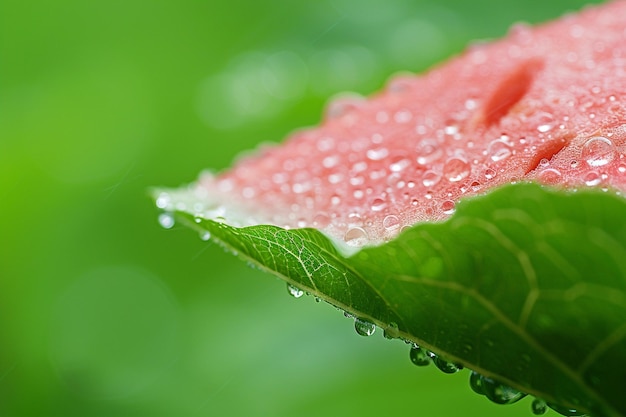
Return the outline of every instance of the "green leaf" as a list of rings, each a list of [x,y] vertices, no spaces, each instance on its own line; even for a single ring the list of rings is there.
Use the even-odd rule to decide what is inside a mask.
[[[516,184],[461,202],[453,216],[446,222],[419,224],[405,231],[393,241],[348,255],[340,246],[315,229],[286,229],[265,225],[236,228],[215,220],[195,218],[192,212],[175,211],[177,219],[223,245],[243,258],[277,275],[289,283],[344,310],[358,319],[373,323],[386,330],[386,334],[411,341],[449,361],[469,368],[484,376],[567,409],[573,409],[597,415],[626,416],[626,285],[626,199],[602,191],[568,192],[549,190],[534,184]]]

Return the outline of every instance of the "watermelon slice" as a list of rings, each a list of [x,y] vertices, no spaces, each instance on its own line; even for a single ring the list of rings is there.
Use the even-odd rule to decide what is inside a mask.
[[[622,395],[626,346],[625,227],[621,217],[626,203],[620,196],[626,189],[626,1],[614,1],[533,29],[519,24],[503,41],[473,46],[462,55],[420,77],[403,76],[393,79],[384,91],[367,99],[347,95],[330,103],[320,127],[294,133],[282,146],[269,146],[239,160],[231,170],[215,175],[208,173],[186,189],[157,191],[157,206],[165,211],[159,219],[166,228],[174,226],[173,213],[206,240],[212,238],[250,262],[283,278],[296,298],[306,291],[346,311],[360,334],[369,336],[378,325],[388,336],[414,343],[410,358],[417,364],[433,363],[445,372],[456,372],[461,365],[472,369],[471,388],[499,404],[513,403],[528,394],[534,395],[533,409],[538,415],[550,407],[565,415],[626,415],[626,398]],[[505,185],[520,182],[534,182],[573,191],[568,193],[546,191],[535,184]],[[463,203],[452,218],[459,200],[482,194],[489,195]],[[605,193],[572,193],[583,188],[602,189]]]
[[[286,228],[314,227],[352,246],[381,243],[396,236],[405,226],[448,218],[461,198],[481,193],[506,183],[528,180],[575,189],[590,186],[621,192],[626,190],[626,28],[626,2],[618,1],[599,7],[593,7],[540,27],[514,26],[505,40],[471,46],[464,54],[421,76],[402,76],[392,79],[383,91],[367,99],[349,96],[332,100],[319,127],[294,133],[280,146],[263,148],[254,155],[242,158],[231,170],[215,176],[206,173],[191,189],[198,212],[208,218],[223,217],[229,225],[271,224]],[[159,207],[168,208],[184,196],[162,195]]]

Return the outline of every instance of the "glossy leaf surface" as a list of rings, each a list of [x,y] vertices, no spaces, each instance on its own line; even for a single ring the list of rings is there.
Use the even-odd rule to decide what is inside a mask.
[[[285,229],[266,225],[237,228],[179,211],[174,215],[201,233],[209,232],[212,238],[240,256],[279,276],[289,283],[346,311],[360,319],[373,322],[391,335],[413,341],[443,357],[522,391],[569,408],[590,412],[595,415],[626,415],[626,400],[621,393],[626,379],[626,251],[626,201],[621,197],[598,191],[570,193],[550,191],[533,184],[516,184],[460,203],[457,212],[446,222],[420,224],[404,231],[396,240],[374,247],[367,247],[349,257],[323,234],[313,229]]]

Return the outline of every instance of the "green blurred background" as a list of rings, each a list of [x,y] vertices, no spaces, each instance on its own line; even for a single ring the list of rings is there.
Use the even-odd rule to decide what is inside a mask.
[[[161,229],[146,189],[154,185],[175,186],[194,180],[202,169],[224,169],[241,152],[267,141],[280,141],[291,129],[318,123],[324,103],[335,93],[348,90],[367,94],[379,89],[390,75],[400,70],[421,71],[463,49],[471,40],[501,37],[515,21],[541,22],[582,6],[583,1],[345,0],[298,2],[283,0],[251,1],[119,1],[95,2],[72,0],[31,2],[3,0],[0,9],[0,416],[347,416],[352,415],[479,416],[529,416],[529,400],[507,407],[496,406],[469,391],[467,372],[449,376],[430,368],[418,369],[408,361],[408,348],[402,342],[384,340],[379,332],[369,338],[360,337],[338,310],[307,297],[297,300],[289,297],[282,282],[249,267],[183,228]]]

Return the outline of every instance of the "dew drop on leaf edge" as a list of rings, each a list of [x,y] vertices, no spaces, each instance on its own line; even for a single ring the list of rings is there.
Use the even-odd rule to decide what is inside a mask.
[[[432,359],[435,366],[441,371],[448,374],[452,374],[460,371],[463,367],[452,362],[448,362],[440,357],[435,355]]]
[[[474,371],[473,370],[470,374],[470,376],[469,383],[472,390],[476,393],[480,395],[484,395],[484,391],[483,389],[482,382],[483,376],[478,373]]]
[[[484,394],[490,401],[499,404],[511,404],[520,400],[527,395],[509,386],[489,378],[483,377],[481,383],[481,387]]]
[[[290,295],[295,298],[299,298],[303,296],[304,295],[304,291],[291,284],[288,283],[287,286],[287,290]]]
[[[580,416],[578,417],[586,416],[586,414],[577,410],[551,403],[547,403],[547,406],[558,413],[565,416]]]
[[[548,409],[548,407],[545,401],[544,401],[540,399],[536,398],[532,401],[531,406],[531,410],[534,415],[542,415],[546,413]]]
[[[376,326],[372,323],[365,320],[360,319],[356,318],[355,321],[355,329],[357,333],[358,334],[362,336],[371,336],[375,331]]]
[[[413,346],[410,350],[409,355],[411,361],[414,365],[419,366],[426,366],[431,363],[431,359],[428,354],[425,350],[417,346]]]

